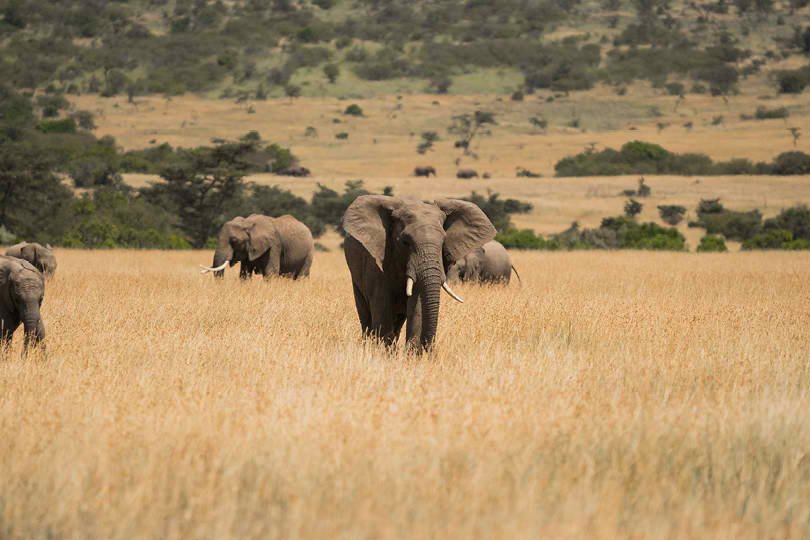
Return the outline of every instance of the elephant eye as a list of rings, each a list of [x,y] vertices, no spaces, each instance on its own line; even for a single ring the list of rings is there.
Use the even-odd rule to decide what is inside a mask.
[[[405,235],[401,235],[399,239],[400,242],[402,246],[406,247],[410,246],[411,242],[410,238],[409,237]]]

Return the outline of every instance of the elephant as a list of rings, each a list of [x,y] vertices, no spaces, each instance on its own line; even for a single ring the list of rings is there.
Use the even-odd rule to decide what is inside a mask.
[[[495,237],[496,230],[482,210],[473,203],[452,199],[439,199],[430,204],[417,200],[378,195],[365,195],[357,198],[344,213],[342,225],[347,234],[344,244],[344,253],[351,276],[356,307],[364,336],[378,337],[387,347],[395,346],[403,325],[407,319],[406,332],[407,347],[421,353],[431,347],[436,333],[439,313],[440,293],[443,289],[458,302],[464,302],[453,293],[446,281],[445,269]]]
[[[12,256],[0,256],[0,322],[3,326],[0,330],[0,339],[3,345],[8,345],[14,332],[22,321],[25,333],[24,344],[24,352],[31,346],[39,345],[45,337],[45,329],[40,310],[44,295],[45,281],[43,274],[29,262]]]
[[[52,277],[55,273],[57,266],[56,259],[51,249],[50,245],[43,246],[38,243],[32,243],[22,242],[10,247],[6,251],[6,255],[25,260],[32,264],[46,277]]]
[[[479,176],[476,170],[470,169],[459,169],[456,174],[457,178],[462,179],[467,179]]]
[[[274,218],[257,214],[253,214],[246,218],[237,217],[223,225],[219,234],[212,267],[200,265],[203,269],[200,273],[213,272],[216,278],[222,278],[226,265],[234,266],[237,262],[241,263],[240,278],[244,280],[250,278],[253,273],[261,274],[266,278],[279,275],[296,279],[309,276],[314,250],[313,238],[308,227],[290,215]]]
[[[431,166],[418,166],[414,168],[414,176],[421,176],[430,177],[430,175],[436,176],[436,169]]]
[[[511,272],[514,271],[520,283],[520,276],[512,264],[507,250],[497,240],[492,240],[476,250],[468,254],[462,259],[450,266],[447,271],[447,279],[451,282],[459,281],[464,282],[498,283],[509,284]]]

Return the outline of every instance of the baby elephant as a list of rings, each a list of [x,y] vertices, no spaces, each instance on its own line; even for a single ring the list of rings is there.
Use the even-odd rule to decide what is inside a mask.
[[[509,284],[512,269],[520,280],[519,274],[511,263],[509,255],[503,245],[496,241],[492,240],[468,254],[462,259],[453,264],[448,268],[447,275],[448,281],[455,281],[459,280],[463,282],[500,283]]]
[[[41,304],[44,296],[45,281],[41,272],[28,262],[18,258],[7,256],[0,256],[0,323],[2,327],[0,331],[0,341],[4,346],[9,343],[14,332],[22,322],[25,334],[24,344],[26,350],[32,345],[37,345],[45,338],[45,330],[40,311]]]
[[[55,273],[57,265],[56,259],[50,247],[51,246],[43,246],[38,243],[32,242],[33,243],[22,242],[8,248],[5,255],[14,257],[28,261],[47,277],[52,277]]]
[[[240,278],[247,279],[254,273],[260,274],[264,277],[279,275],[294,278],[308,277],[313,258],[314,246],[312,235],[308,227],[293,217],[288,215],[275,218],[257,214],[253,214],[246,218],[237,217],[226,223],[221,228],[213,260],[213,267],[202,266],[202,273],[214,272],[215,277],[222,277],[226,266],[241,263]]]

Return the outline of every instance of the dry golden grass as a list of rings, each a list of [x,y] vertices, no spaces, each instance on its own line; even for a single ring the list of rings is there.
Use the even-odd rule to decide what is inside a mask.
[[[254,129],[266,139],[289,147],[316,176],[330,178],[403,177],[411,174],[415,165],[434,164],[440,177],[454,178],[460,152],[452,146],[457,137],[447,132],[453,116],[483,110],[494,112],[499,125],[491,127],[491,136],[477,136],[472,147],[479,159],[463,158],[461,166],[472,167],[496,177],[514,177],[518,165],[552,177],[555,163],[565,156],[581,152],[593,142],[597,149],[618,147],[631,140],[654,142],[674,152],[702,152],[717,160],[745,157],[753,161],[770,161],[779,153],[794,149],[789,127],[806,125],[809,112],[806,94],[762,100],[757,96],[774,94],[765,84],[747,84],[746,95],[731,98],[727,105],[719,98],[691,94],[675,109],[677,99],[650,88],[646,82],[629,86],[627,96],[616,96],[613,87],[603,87],[546,102],[543,95],[527,96],[523,102],[510,101],[509,96],[485,95],[472,96],[392,95],[362,99],[306,98],[250,102],[256,113],[248,113],[248,106],[229,101],[177,96],[170,101],[158,97],[140,98],[135,106],[122,97],[106,99],[90,96],[71,98],[76,108],[96,112],[97,135],[111,135],[126,149],[149,147],[150,141],[185,147],[211,144],[211,137],[235,139]],[[740,120],[740,114],[752,115],[759,105],[790,108],[791,116],[786,120]],[[422,132],[435,130],[442,139],[426,156],[415,152]],[[546,118],[550,124],[545,135],[530,125],[530,117]],[[344,116],[343,111],[351,102],[360,105],[366,117]],[[806,133],[796,148],[809,153],[810,137]],[[304,136],[307,125],[317,128],[318,138]],[[338,132],[349,132],[348,140],[334,139]],[[711,123],[716,116],[723,116],[723,123],[716,126]],[[576,117],[581,128],[566,127]],[[694,125],[690,131],[683,126],[690,121]],[[658,123],[669,125],[659,133]]]
[[[310,280],[241,283],[232,269],[220,283],[196,273],[196,264],[210,262],[210,252],[59,251],[59,272],[47,287],[43,312],[48,328],[48,354],[20,358],[20,335],[0,364],[0,538],[457,538],[626,537],[719,538],[807,537],[810,520],[810,338],[810,255],[795,253],[736,253],[720,255],[633,253],[518,253],[513,256],[524,282],[500,289],[458,285],[466,304],[443,302],[435,352],[420,359],[361,345],[348,274],[341,252],[317,253]]]

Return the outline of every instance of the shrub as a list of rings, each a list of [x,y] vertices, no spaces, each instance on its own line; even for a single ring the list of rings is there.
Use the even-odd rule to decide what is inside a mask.
[[[696,251],[701,252],[727,252],[728,250],[724,240],[722,237],[713,235],[704,235],[701,239]]]
[[[59,120],[42,120],[36,124],[36,129],[47,134],[65,133],[74,134],[77,132],[77,123],[75,119],[71,117]]]
[[[345,132],[340,132],[335,135],[335,138],[342,140],[344,140],[348,139],[349,135],[349,133]]]
[[[560,242],[554,239],[545,240],[542,235],[538,235],[531,229],[525,229],[521,230],[513,229],[509,229],[496,235],[495,239],[508,249],[556,250],[563,248]]]
[[[708,234],[722,234],[726,239],[740,241],[748,240],[759,233],[762,225],[762,216],[758,210],[743,212],[728,210],[723,208],[718,199],[701,200],[697,210],[698,218],[697,226],[705,228]]]
[[[767,232],[773,230],[786,230],[792,233],[794,239],[810,240],[810,209],[805,205],[801,204],[790,208],[784,209],[775,217],[765,220],[763,224],[763,231]]]
[[[764,233],[758,234],[743,242],[741,249],[745,250],[766,249],[784,249],[784,245],[793,242],[793,234],[789,231],[776,229]]]
[[[755,118],[759,120],[770,119],[783,119],[788,118],[790,114],[789,110],[785,107],[781,107],[770,109],[764,106],[759,106],[755,113]]]
[[[643,205],[634,199],[629,199],[626,203],[624,207],[624,214],[628,217],[633,217],[640,213],[643,209]]]
[[[363,116],[364,112],[360,106],[356,104],[351,104],[345,109],[343,114],[346,115],[359,116]]]
[[[810,174],[810,155],[800,151],[790,151],[778,155],[774,162],[771,172],[777,175],[799,175]]]
[[[685,207],[678,205],[659,205],[658,208],[661,219],[666,223],[672,226],[676,225],[682,221],[686,211]]]
[[[790,93],[797,94],[803,92],[810,81],[810,70],[803,68],[805,69],[793,70],[787,70],[778,72],[776,76],[779,90],[780,93]]]
[[[683,95],[685,91],[685,85],[679,82],[671,82],[664,85],[669,95],[674,96],[679,96]]]

